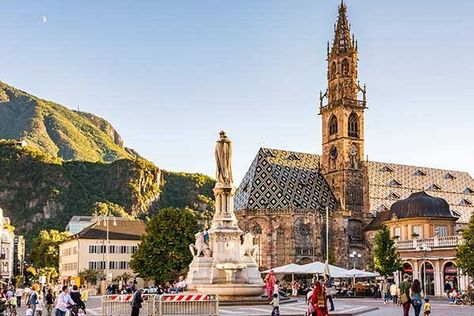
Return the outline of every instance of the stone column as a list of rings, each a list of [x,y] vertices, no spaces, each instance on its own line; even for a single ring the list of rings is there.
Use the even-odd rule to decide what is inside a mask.
[[[441,296],[443,291],[443,285],[442,278],[441,263],[439,259],[434,262],[434,275],[435,289],[434,287],[435,292],[435,296]]]

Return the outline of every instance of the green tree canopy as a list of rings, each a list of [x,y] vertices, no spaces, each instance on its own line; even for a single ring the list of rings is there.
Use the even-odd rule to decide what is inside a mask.
[[[78,273],[79,277],[83,278],[86,282],[93,285],[97,283],[97,281],[102,279],[105,278],[105,274],[103,270],[97,270],[89,269],[85,269]]]
[[[463,233],[463,244],[458,246],[457,251],[457,264],[460,269],[466,274],[474,278],[474,216],[473,214],[467,227]]]
[[[137,251],[132,257],[130,264],[131,267],[140,277],[148,279],[153,278],[157,283],[162,283],[173,280],[186,269],[192,259],[189,249],[189,244],[194,243],[194,236],[198,229],[197,221],[193,212],[189,209],[166,208],[159,210],[157,214],[148,221],[146,229],[146,233],[142,238]]]
[[[71,234],[68,232],[60,232],[56,230],[42,230],[37,237],[33,239],[32,244],[32,249],[30,253],[30,257],[35,267],[40,268],[59,268],[59,244],[65,240]]]
[[[374,264],[375,270],[383,276],[389,276],[401,268],[401,264],[397,251],[396,253],[395,241],[391,238],[389,228],[385,225],[383,225],[382,229],[378,232],[375,237],[374,254]]]

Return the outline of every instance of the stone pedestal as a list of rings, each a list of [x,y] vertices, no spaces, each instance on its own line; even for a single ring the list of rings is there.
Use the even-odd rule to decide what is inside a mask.
[[[209,271],[211,271],[213,258],[207,257],[195,257],[191,264],[189,266],[189,270],[186,281],[187,285],[187,290],[196,290],[196,284],[202,284],[209,283]]]

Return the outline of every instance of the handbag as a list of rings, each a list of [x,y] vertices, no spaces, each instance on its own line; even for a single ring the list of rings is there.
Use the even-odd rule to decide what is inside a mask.
[[[400,300],[402,304],[405,304],[409,301],[408,296],[406,293],[404,293],[400,296]]]

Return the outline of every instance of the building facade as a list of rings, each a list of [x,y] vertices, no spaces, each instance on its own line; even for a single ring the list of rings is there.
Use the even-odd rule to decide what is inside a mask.
[[[137,221],[121,218],[109,219],[109,231],[107,240],[107,226],[100,222],[96,222],[78,233],[73,235],[61,244],[59,250],[60,254],[59,271],[60,279],[65,283],[75,283],[79,282],[79,272],[86,270],[98,270],[103,271],[105,276],[107,269],[109,272],[108,278],[109,280],[127,273],[132,275],[134,274],[129,265],[132,256],[137,250],[141,237],[145,232],[145,225],[142,221]]]
[[[394,202],[406,198],[413,192],[423,190],[434,196],[444,198],[457,218],[456,229],[462,229],[474,212],[474,179],[465,172],[370,161],[365,157],[365,130],[364,119],[367,108],[367,94],[365,85],[359,84],[359,71],[358,44],[351,32],[345,3],[340,3],[333,41],[327,48],[327,89],[320,93],[319,116],[322,121],[322,155],[265,148],[260,149],[238,188],[235,199],[237,217],[243,230],[252,232],[256,237],[260,264],[263,269],[293,262],[300,263],[315,259],[324,261],[325,208],[329,206],[330,214],[330,261],[349,268],[353,260],[348,256],[354,251],[363,255],[356,264],[358,268],[368,268],[371,262],[370,244],[364,232],[367,226],[378,213],[389,210]]]
[[[442,296],[444,289],[444,285],[447,281],[455,288],[465,289],[469,284],[468,276],[462,275],[456,265],[456,247],[462,243],[462,237],[456,233],[456,222],[459,218],[453,214],[446,200],[428,195],[425,191],[412,193],[408,198],[395,202],[390,209],[380,212],[366,228],[367,240],[373,240],[375,233],[382,225],[386,225],[390,230],[392,238],[396,240],[396,249],[403,263],[401,274],[409,275],[412,279],[419,279],[428,295]]]

